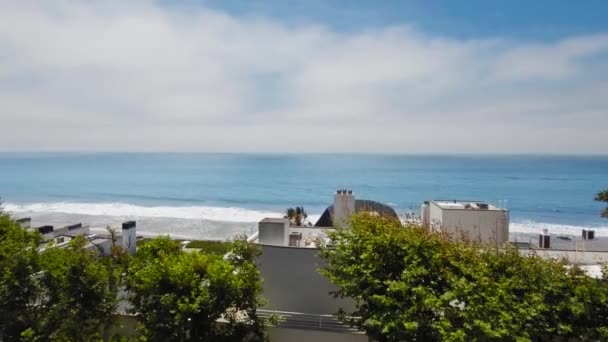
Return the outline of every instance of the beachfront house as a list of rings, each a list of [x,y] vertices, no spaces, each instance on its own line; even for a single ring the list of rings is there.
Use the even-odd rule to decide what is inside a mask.
[[[432,200],[423,202],[421,209],[421,218],[423,226],[432,231],[438,231],[445,232],[456,238],[463,238],[477,242],[490,243],[500,247],[509,240],[509,211],[486,201],[456,200]]]
[[[334,195],[334,202],[326,209],[313,227],[295,226],[290,224],[289,219],[277,218],[265,218],[259,222],[258,233],[249,239],[261,245],[262,253],[259,259],[259,268],[264,281],[264,297],[269,300],[262,312],[268,314],[277,314],[284,319],[281,323],[270,331],[271,340],[284,341],[369,341],[366,335],[337,320],[333,315],[341,308],[347,311],[354,309],[354,302],[349,299],[335,299],[330,294],[336,287],[318,273],[318,268],[323,266],[323,260],[318,257],[319,243],[330,243],[326,235],[330,230],[347,228],[349,216],[357,212],[365,211],[397,218],[395,211],[389,206],[373,201],[356,199],[351,190],[340,189]]]
[[[114,237],[110,234],[101,234],[91,233],[89,225],[83,225],[82,223],[62,224],[55,222],[51,225],[42,223],[32,222],[31,218],[21,218],[16,220],[22,228],[32,231],[38,231],[41,235],[43,243],[40,247],[43,250],[47,248],[64,248],[68,246],[70,241],[77,236],[84,236],[87,241],[85,248],[99,253],[103,255],[111,255],[111,250],[113,245],[119,245],[130,254],[136,254],[136,221],[129,221],[122,223],[121,229],[115,229]]]

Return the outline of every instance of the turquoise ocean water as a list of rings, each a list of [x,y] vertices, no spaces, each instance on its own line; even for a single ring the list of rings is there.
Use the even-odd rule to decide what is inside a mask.
[[[52,221],[89,220],[97,224],[114,223],[126,218],[138,218],[144,231],[196,237],[224,238],[238,232],[252,232],[256,221],[265,216],[278,216],[288,206],[303,205],[313,218],[331,203],[335,188],[352,188],[357,198],[377,200],[391,205],[400,213],[418,211],[422,201],[430,199],[480,199],[505,204],[511,212],[511,230],[526,232],[546,228],[575,231],[580,227],[595,227],[608,233],[608,220],[599,217],[602,204],[593,201],[594,193],[608,186],[608,156],[466,156],[298,154],[294,155],[165,153],[0,153],[0,191],[5,209],[17,216],[33,216]]]

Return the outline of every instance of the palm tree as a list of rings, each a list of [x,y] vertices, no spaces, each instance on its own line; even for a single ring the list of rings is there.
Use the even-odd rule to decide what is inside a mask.
[[[294,208],[289,208],[286,210],[286,214],[284,217],[290,219],[291,223],[297,226],[301,226],[303,222],[307,217],[307,214],[303,206],[297,206]]]
[[[608,203],[608,190],[603,190],[596,194],[595,200],[598,201]],[[601,216],[607,218],[608,218],[608,207],[607,207],[601,212]]]

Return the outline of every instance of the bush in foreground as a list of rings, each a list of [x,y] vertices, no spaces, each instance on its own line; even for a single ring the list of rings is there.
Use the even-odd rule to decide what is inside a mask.
[[[568,267],[563,261],[545,260],[535,256],[522,256],[515,248],[496,249],[451,240],[448,236],[428,232],[416,226],[402,227],[399,221],[360,213],[352,218],[352,229],[340,229],[331,234],[332,246],[323,249],[321,254],[328,264],[320,272],[337,286],[336,296],[354,298],[357,304],[355,311],[341,313],[346,317],[351,317],[351,323],[368,333],[370,337],[380,341],[418,340],[423,341],[543,341],[558,337],[586,339],[607,338],[608,316],[608,293],[605,281],[590,278],[576,268]]]

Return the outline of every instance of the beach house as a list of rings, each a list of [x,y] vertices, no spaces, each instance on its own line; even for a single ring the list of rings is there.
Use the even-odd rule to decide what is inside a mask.
[[[509,211],[489,202],[476,200],[431,200],[423,203],[421,207],[421,218],[423,226],[433,231],[438,231],[445,232],[456,238],[462,238],[477,242],[490,243],[500,247],[509,240]]]

